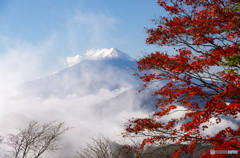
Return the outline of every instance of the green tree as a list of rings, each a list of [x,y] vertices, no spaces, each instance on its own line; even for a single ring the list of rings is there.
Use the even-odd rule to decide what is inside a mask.
[[[239,15],[238,11],[240,11],[240,3],[237,3],[231,7],[226,7],[226,9],[224,10],[228,11],[237,12]]]
[[[225,56],[225,63],[222,63],[222,65],[228,67],[226,70],[226,71],[231,72],[235,72],[233,71],[239,72],[240,70],[240,54],[234,54],[230,56],[228,55]],[[225,10],[227,12],[233,12],[237,14],[235,14],[238,18],[240,14],[240,3],[237,3],[231,7],[226,7]]]

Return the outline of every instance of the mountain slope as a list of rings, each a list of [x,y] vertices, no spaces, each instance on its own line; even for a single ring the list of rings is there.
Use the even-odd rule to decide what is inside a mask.
[[[115,48],[108,49],[103,49],[95,53],[90,55],[87,59],[83,61],[56,73],[43,78],[25,83],[21,88],[25,93],[36,94],[43,97],[47,97],[52,95],[56,95],[62,97],[75,93],[80,96],[87,94],[96,93],[99,89],[103,88],[111,90],[118,89],[121,87],[126,87],[138,83],[133,75],[134,71],[137,65],[135,61],[131,57]]]

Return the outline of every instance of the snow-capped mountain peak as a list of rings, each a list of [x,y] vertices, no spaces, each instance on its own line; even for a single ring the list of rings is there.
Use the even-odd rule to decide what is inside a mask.
[[[96,60],[113,59],[123,59],[133,61],[135,60],[123,52],[115,48],[109,48],[111,49],[105,48],[100,50],[94,51],[92,51],[87,53],[87,60]]]

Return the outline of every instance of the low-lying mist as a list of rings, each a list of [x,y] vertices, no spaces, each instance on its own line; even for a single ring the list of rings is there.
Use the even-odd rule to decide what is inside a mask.
[[[59,157],[75,156],[80,147],[85,147],[85,143],[90,141],[89,137],[97,135],[99,133],[106,135],[111,139],[120,141],[124,140],[121,135],[124,130],[124,124],[131,118],[142,118],[147,117],[155,111],[156,97],[151,96],[154,89],[148,89],[138,94],[138,84],[141,81],[133,75],[134,71],[131,69],[124,69],[100,64],[82,65],[70,67],[65,70],[43,78],[21,84],[10,84],[14,79],[8,80],[1,80],[2,87],[0,97],[0,135],[6,138],[9,133],[13,134],[18,132],[18,128],[25,129],[31,120],[35,120],[42,124],[55,120],[64,121],[70,126],[74,128],[66,132],[63,136],[62,143],[63,149],[54,153],[50,152],[44,153],[44,156],[60,158]],[[233,128],[237,128],[236,122],[230,119],[222,119],[222,123],[211,127],[201,134],[213,134],[222,129],[228,126]],[[170,118],[180,117],[185,113],[179,112],[164,117],[160,120],[167,122]],[[16,81],[19,75],[24,76],[25,71],[18,71],[17,74],[11,73]],[[2,144],[1,153],[6,149]],[[179,108],[184,108],[179,106]]]
[[[137,95],[137,91],[136,89],[138,80],[134,78],[132,70],[128,70],[128,73],[115,67],[106,67],[104,68],[100,66],[97,68],[93,66],[87,68],[83,66],[80,71],[82,72],[78,74],[74,72],[60,72],[50,76],[34,81],[21,84],[8,90],[8,93],[4,95],[4,92],[0,97],[0,115],[1,119],[0,124],[1,136],[6,136],[7,134],[19,132],[17,128],[26,128],[30,120],[36,120],[40,123],[44,123],[56,120],[65,121],[68,126],[75,127],[63,135],[62,145],[64,149],[55,153],[44,153],[48,156],[53,157],[75,156],[80,147],[85,147],[85,142],[89,142],[89,137],[101,133],[115,140],[122,139],[121,133],[123,130],[123,124],[131,117],[147,117],[149,114],[149,109],[141,107],[141,100],[147,99],[147,95]]]

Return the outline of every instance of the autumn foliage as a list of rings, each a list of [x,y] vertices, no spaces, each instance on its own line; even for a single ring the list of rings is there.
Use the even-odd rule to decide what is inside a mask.
[[[159,97],[156,107],[158,111],[148,118],[143,118],[131,119],[126,125],[126,133],[123,135],[129,135],[133,134],[147,137],[142,143],[142,147],[147,143],[155,143],[162,145],[170,143],[181,144],[188,143],[188,146],[184,146],[175,152],[173,157],[177,157],[182,153],[193,153],[199,144],[204,144],[208,145],[215,150],[238,150],[238,157],[240,157],[240,128],[234,129],[227,127],[214,135],[202,135],[201,131],[214,124],[211,120],[214,119],[217,124],[221,122],[222,115],[235,119],[239,116],[240,108],[240,74],[236,70],[240,70],[240,63],[232,57],[238,57],[240,53],[240,15],[235,11],[225,9],[230,8],[240,2],[240,0],[158,0],[158,4],[166,10],[170,15],[166,17],[160,17],[152,20],[157,24],[156,28],[147,29],[149,36],[146,40],[147,44],[155,44],[159,46],[171,46],[175,51],[175,55],[170,55],[166,52],[157,51],[145,56],[138,61],[138,68],[140,72],[144,70],[158,70],[153,73],[138,76],[143,80],[142,87],[143,89],[147,87],[152,83],[156,81],[169,80],[167,84],[155,91],[154,95]],[[172,119],[167,122],[159,121],[163,116],[178,112],[177,105],[185,107],[184,114],[181,118]],[[226,157],[229,155],[223,154],[210,155],[209,149],[204,151],[202,157]],[[211,68],[215,66],[218,66],[218,71],[213,72]],[[175,128],[178,123],[182,124],[179,128]],[[229,59],[233,62],[229,65]],[[192,101],[194,97],[197,101]]]

